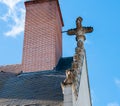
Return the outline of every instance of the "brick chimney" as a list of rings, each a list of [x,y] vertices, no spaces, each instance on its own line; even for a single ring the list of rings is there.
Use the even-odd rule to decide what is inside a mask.
[[[62,16],[61,13],[59,5],[58,0],[33,0],[31,1],[27,1],[25,2],[26,12],[25,28],[24,41],[23,53],[22,66],[22,70],[25,72],[31,72],[45,70],[52,70],[57,64],[59,60],[62,55],[62,37],[61,32],[63,24]]]

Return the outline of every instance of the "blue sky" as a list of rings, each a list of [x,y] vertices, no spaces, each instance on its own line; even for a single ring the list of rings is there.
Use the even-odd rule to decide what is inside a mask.
[[[87,58],[89,75],[91,90],[93,105],[94,106],[120,106],[120,72],[119,74],[120,66],[120,55],[119,57],[120,51],[120,0],[73,0],[59,0],[63,18],[64,22],[64,25],[63,30],[67,30],[75,27],[75,21],[78,16],[81,16],[83,19],[83,23],[81,23],[85,26],[93,26],[94,28],[94,32],[86,35],[87,39],[85,43],[85,46],[87,54]],[[24,0],[0,0],[0,65],[11,64],[21,63],[22,57],[23,38],[24,34],[24,19],[25,13],[24,4]],[[74,35],[73,37],[67,36],[64,32],[63,37],[63,55],[64,57],[73,56],[75,52],[74,48],[76,47],[76,43]]]

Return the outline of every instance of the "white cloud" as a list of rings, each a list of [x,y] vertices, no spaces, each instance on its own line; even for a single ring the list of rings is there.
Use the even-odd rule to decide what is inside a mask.
[[[5,33],[6,36],[10,36],[14,37],[18,35],[22,32],[24,31],[24,22],[25,18],[24,20],[25,12],[24,6],[23,6],[25,4],[23,2],[25,1],[23,0],[0,0],[0,4],[1,3],[7,7],[8,8],[8,12],[4,14],[1,18],[2,19],[7,22],[7,24],[9,27],[11,29],[6,32]],[[23,5],[20,5],[18,4],[23,4]]]
[[[17,6],[15,5],[21,1],[22,0],[0,0],[0,2],[4,4],[10,8],[10,9],[14,9],[15,6]]]
[[[115,79],[115,83],[119,88],[120,86],[120,79],[115,78],[117,79]]]
[[[106,106],[120,106],[118,103],[110,103]]]

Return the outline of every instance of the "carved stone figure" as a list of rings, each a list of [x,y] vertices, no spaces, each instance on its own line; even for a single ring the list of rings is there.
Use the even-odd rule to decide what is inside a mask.
[[[69,69],[67,70],[66,71],[66,78],[63,83],[64,85],[71,84],[73,83],[75,76],[73,73],[73,70]]]
[[[79,58],[79,55],[77,54],[76,53],[73,57],[73,61],[76,62],[78,62]]]
[[[79,67],[78,62],[73,62],[72,64],[72,68],[73,70],[77,70]]]
[[[78,47],[76,47],[75,50],[76,54],[79,54],[84,55],[84,49],[82,49]]]
[[[81,47],[79,48],[84,49],[84,43],[83,42],[79,40],[77,43],[77,47]]]

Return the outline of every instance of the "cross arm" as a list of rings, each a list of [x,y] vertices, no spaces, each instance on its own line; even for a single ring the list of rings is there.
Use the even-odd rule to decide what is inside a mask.
[[[89,26],[91,27],[83,27],[83,29],[85,33],[89,33],[93,32],[93,27]]]
[[[76,33],[76,29],[71,29],[67,31],[67,34],[70,35],[75,35]]]

